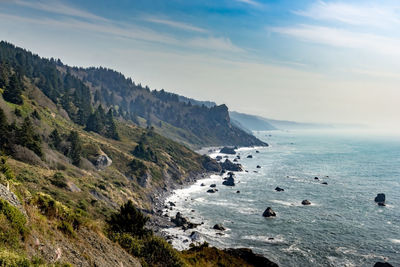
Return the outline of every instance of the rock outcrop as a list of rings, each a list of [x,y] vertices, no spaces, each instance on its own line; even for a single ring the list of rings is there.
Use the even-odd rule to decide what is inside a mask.
[[[378,203],[378,205],[381,204],[381,206],[384,206],[386,198],[384,193],[380,193],[375,197],[374,201]]]
[[[276,214],[272,209],[271,207],[267,207],[267,208],[262,215],[262,216],[267,217],[275,217],[276,215]]]
[[[279,192],[284,191],[284,189],[279,187],[277,187],[276,186],[275,191]]]
[[[223,147],[220,151],[220,153],[227,154],[232,154],[232,155],[236,154],[235,148],[231,147]]]
[[[226,159],[225,162],[224,162],[220,164],[223,170],[224,169],[230,171],[241,171],[243,170],[241,164],[234,163],[229,160],[230,159]]]
[[[112,160],[105,154],[101,154],[96,158],[95,165],[98,169],[103,169],[108,167],[112,164]]]
[[[311,205],[311,202],[308,200],[304,200],[300,203],[303,205]]]
[[[223,224],[215,224],[213,227],[213,229],[218,230],[224,231],[226,229],[221,225]]]

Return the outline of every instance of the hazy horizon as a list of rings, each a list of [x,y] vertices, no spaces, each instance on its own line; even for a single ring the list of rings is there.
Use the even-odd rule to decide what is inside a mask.
[[[0,0],[1,39],[27,49],[44,57],[60,58],[65,64],[84,67],[93,66],[102,66],[114,69],[153,89],[162,89],[200,100],[207,100],[226,104],[231,110],[281,120],[334,124],[361,124],[392,130],[400,129],[397,117],[400,113],[398,81],[400,35],[396,30],[400,22],[399,7],[396,1],[319,1],[266,1],[244,0],[204,1],[169,1],[167,5],[162,1],[116,1],[111,5],[106,1],[48,1]]]

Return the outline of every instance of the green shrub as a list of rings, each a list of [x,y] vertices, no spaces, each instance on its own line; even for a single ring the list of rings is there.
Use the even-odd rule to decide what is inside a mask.
[[[15,174],[14,173],[7,163],[7,157],[3,156],[1,157],[0,158],[0,172],[4,174],[7,179],[10,180],[15,178]]]
[[[0,251],[0,266],[15,267],[27,267],[31,266],[31,264],[29,260],[23,256],[19,255],[14,252],[6,250],[2,250],[4,251]]]
[[[27,228],[25,227],[26,219],[24,215],[16,208],[4,200],[0,199],[0,243],[4,245],[9,247],[16,248],[20,242],[25,236],[27,232]]]
[[[80,225],[84,224],[84,218],[87,214],[83,211],[79,209],[74,210],[55,200],[49,195],[42,193],[38,193],[33,199],[31,204],[36,204],[41,211],[46,216],[51,219],[57,219],[61,221],[64,221],[70,224],[74,229],[78,229]]]
[[[118,242],[127,252],[136,257],[140,257],[143,247],[143,242],[141,239],[135,238],[128,234],[119,234],[115,236],[114,241]]]
[[[50,179],[51,184],[60,188],[65,188],[69,185],[67,185],[67,180],[62,173],[58,172],[57,173],[56,172],[51,180]]]
[[[149,266],[165,266],[172,267],[185,266],[185,265],[178,253],[172,246],[163,239],[156,236],[152,236],[144,240],[143,248],[141,252],[141,255]]]
[[[133,205],[132,201],[129,200],[128,202],[120,207],[120,211],[111,215],[110,219],[108,221],[111,231],[115,233],[127,233],[132,235],[141,237],[150,232],[146,229],[144,227],[149,218],[145,216]]]
[[[58,229],[64,233],[65,234],[72,237],[75,237],[76,235],[72,226],[70,223],[65,221],[61,221],[57,227],[57,229]]]

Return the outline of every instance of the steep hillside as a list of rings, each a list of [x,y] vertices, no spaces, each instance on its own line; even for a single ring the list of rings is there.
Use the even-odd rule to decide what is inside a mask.
[[[72,68],[59,63],[57,66],[60,71],[65,72],[69,72],[83,81],[90,89],[93,96],[93,104],[100,104],[107,108],[112,108],[116,110],[119,117],[126,120],[130,120],[141,126],[153,126],[158,133],[195,148],[203,146],[232,145],[243,146],[266,145],[250,134],[236,127],[231,124],[228,109],[225,105],[216,106],[211,102],[204,102],[208,105],[200,104],[203,102],[197,101],[190,102],[190,99],[162,90],[158,91],[150,89],[134,82],[129,78],[125,78],[122,74],[112,70],[104,68]]]
[[[190,266],[189,258],[198,256],[188,251],[185,256],[171,247],[168,243],[145,228],[147,219],[140,211],[145,211],[151,216],[154,197],[206,171],[221,171],[220,165],[206,156],[201,156],[188,148],[157,133],[153,127],[142,128],[125,119],[115,120],[120,117],[117,106],[108,108],[91,101],[92,97],[90,88],[73,73],[56,69],[56,60],[47,60],[3,42],[0,48],[0,266],[33,266],[53,264],[52,266],[153,266]],[[221,252],[223,262],[228,262],[241,257]],[[211,266],[217,266],[217,261],[211,257],[207,262]]]
[[[259,116],[246,114],[232,111],[229,114],[233,121],[236,121],[242,126],[249,130],[254,131],[259,131],[276,130],[277,128],[263,118]]]

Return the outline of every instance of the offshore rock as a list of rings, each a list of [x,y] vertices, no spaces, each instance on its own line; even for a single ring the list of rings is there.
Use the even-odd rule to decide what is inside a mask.
[[[272,209],[271,207],[267,207],[267,208],[262,215],[262,216],[267,217],[275,217],[276,215],[276,214]]]
[[[234,147],[223,147],[220,151],[220,153],[227,154],[232,154],[232,155],[236,154],[236,152]]]
[[[241,171],[243,170],[241,164],[234,163],[232,162],[228,159],[226,159],[225,162],[220,164],[223,170],[224,169],[230,171]]]

